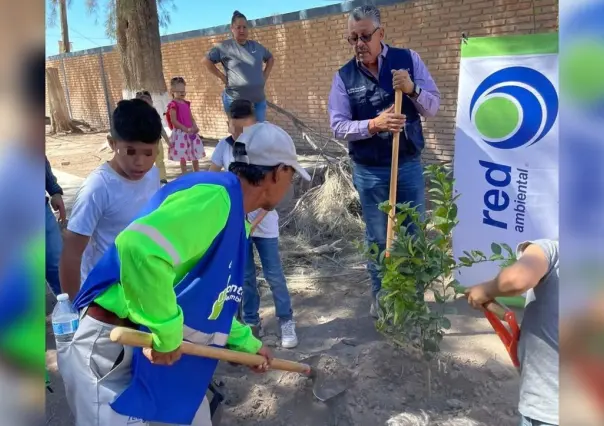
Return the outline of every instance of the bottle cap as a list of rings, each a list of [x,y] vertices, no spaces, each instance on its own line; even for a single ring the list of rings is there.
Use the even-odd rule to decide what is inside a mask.
[[[67,293],[62,293],[57,296],[57,301],[61,302],[62,301],[68,301],[69,299],[69,297]]]

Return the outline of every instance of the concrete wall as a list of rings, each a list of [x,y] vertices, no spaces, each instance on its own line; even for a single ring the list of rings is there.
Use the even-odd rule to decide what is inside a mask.
[[[415,49],[429,68],[442,94],[441,108],[438,115],[425,123],[426,147],[425,161],[443,161],[452,160],[461,36],[463,31],[468,37],[535,33],[558,31],[558,2],[554,0],[421,0],[415,1],[373,0],[381,9],[387,44]],[[265,91],[269,100],[295,114],[302,120],[325,135],[330,135],[327,110],[327,100],[333,76],[339,67],[351,58],[352,51],[345,39],[347,12],[352,8],[370,1],[356,1],[301,11],[252,21],[250,36],[270,49],[277,60]],[[210,138],[221,138],[227,134],[226,119],[220,99],[221,84],[200,66],[201,59],[212,46],[228,37],[228,25],[162,37],[162,50],[165,79],[181,75],[188,81],[187,92],[202,134]],[[97,127],[108,127],[108,111],[101,69],[104,69],[109,108],[113,108],[121,96],[121,80],[117,50],[109,46],[47,58],[47,66],[58,67],[62,83],[68,97],[73,118],[83,120]],[[289,119],[275,113],[269,109],[268,120],[280,125],[300,139]]]

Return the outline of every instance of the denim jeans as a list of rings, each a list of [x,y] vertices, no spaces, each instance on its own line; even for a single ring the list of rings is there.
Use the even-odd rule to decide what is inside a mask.
[[[256,272],[253,247],[255,245],[259,255],[265,279],[267,280],[273,296],[276,315],[282,323],[293,319],[293,314],[290,297],[280,258],[278,238],[269,238],[251,237],[243,287],[243,319],[246,324],[252,325],[256,325],[260,323],[259,309],[260,307],[260,297],[256,277]]]
[[[48,203],[47,202],[45,221],[46,253],[45,257],[46,261],[46,280],[53,293],[57,295],[61,293],[61,288],[59,278],[59,264],[62,248],[62,239],[61,230],[57,221]]]
[[[263,101],[254,103],[254,109],[257,121],[260,122],[266,121],[267,102],[264,99]],[[230,106],[233,100],[229,95],[228,96],[224,90],[222,93],[222,99],[224,110],[228,116]]]
[[[523,416],[522,417],[520,422],[520,426],[558,426],[547,423],[544,423],[540,421],[531,419],[527,417]]]
[[[388,216],[378,208],[379,204],[389,199],[390,176],[390,167],[378,167],[366,166],[353,163],[353,183],[359,195],[363,218],[366,228],[365,240],[368,246],[376,243],[382,252],[386,246]],[[422,215],[425,211],[425,188],[423,172],[423,168],[419,160],[399,163],[397,190],[397,203],[411,202],[413,206],[417,206]],[[381,278],[374,262],[368,262],[368,268],[372,283],[372,294],[375,299],[381,287]]]

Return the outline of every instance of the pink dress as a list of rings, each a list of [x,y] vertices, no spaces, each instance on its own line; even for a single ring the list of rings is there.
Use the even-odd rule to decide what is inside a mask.
[[[176,109],[176,117],[179,123],[188,128],[193,127],[190,105],[189,101],[180,102],[173,100],[168,105],[166,115],[172,132],[170,136],[169,159],[175,161],[182,161],[180,160],[191,161],[198,160],[206,156],[204,147],[200,137],[196,134],[188,134],[181,130],[174,128],[169,118],[171,109]]]

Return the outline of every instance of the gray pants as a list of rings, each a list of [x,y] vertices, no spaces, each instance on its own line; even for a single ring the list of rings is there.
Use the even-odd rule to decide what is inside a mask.
[[[132,348],[112,342],[109,337],[111,331],[115,326],[101,322],[88,316],[84,316],[72,341],[67,343],[57,342],[57,357],[59,371],[64,381],[68,403],[75,418],[75,426],[169,426],[163,423],[148,422],[116,413],[109,405],[128,387],[132,377],[131,366],[133,353]],[[192,426],[211,426],[209,401],[205,397],[193,421]],[[122,351],[123,355],[122,361],[115,365]]]

